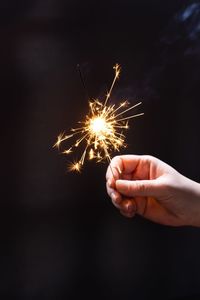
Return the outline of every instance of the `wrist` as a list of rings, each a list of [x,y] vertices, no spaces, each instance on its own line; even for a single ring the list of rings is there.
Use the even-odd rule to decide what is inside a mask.
[[[190,193],[188,201],[189,200],[190,209],[189,210],[191,213],[191,225],[195,227],[200,227],[200,183],[198,183],[189,179],[188,178],[189,182],[189,187]]]

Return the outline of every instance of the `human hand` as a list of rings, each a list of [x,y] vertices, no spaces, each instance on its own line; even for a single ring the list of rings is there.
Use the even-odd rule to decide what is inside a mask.
[[[133,217],[136,213],[150,220],[161,224],[175,226],[191,225],[192,226],[200,226],[200,184],[187,178],[179,173],[170,166],[153,156],[123,155],[113,158],[110,165],[107,170],[106,177],[107,183],[106,183],[108,195],[110,196],[115,207],[117,207],[124,216],[129,217]]]

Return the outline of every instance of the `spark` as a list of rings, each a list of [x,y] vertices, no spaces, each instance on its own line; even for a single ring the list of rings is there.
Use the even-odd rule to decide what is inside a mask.
[[[84,151],[78,160],[70,163],[68,167],[69,171],[75,171],[80,172],[86,159],[92,160],[96,160],[96,162],[100,162],[104,160],[111,161],[111,155],[113,151],[120,151],[121,148],[126,147],[125,140],[124,130],[129,128],[128,120],[144,115],[140,113],[127,116],[126,113],[141,105],[141,101],[129,107],[129,102],[126,100],[121,102],[118,106],[114,104],[110,105],[108,103],[111,97],[112,91],[116,81],[120,77],[121,68],[119,64],[117,64],[113,67],[114,71],[114,78],[111,84],[111,86],[107,94],[104,103],[98,99],[89,102],[89,112],[86,116],[84,121],[78,122],[80,125],[76,128],[72,128],[69,135],[65,135],[64,132],[58,135],[56,143],[52,146],[60,149],[61,145],[69,139],[75,138],[74,142],[68,149],[64,149],[62,153],[67,155],[73,152],[74,148],[82,146]]]
[[[74,163],[70,163],[68,168],[70,172],[71,171],[75,171],[80,172],[81,170],[81,166],[80,162],[72,162]]]

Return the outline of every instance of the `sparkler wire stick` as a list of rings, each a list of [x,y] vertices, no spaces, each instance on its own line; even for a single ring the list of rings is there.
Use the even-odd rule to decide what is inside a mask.
[[[77,67],[79,74],[81,82],[85,91],[85,93],[88,100],[90,98],[88,92],[87,88],[86,87],[85,81],[83,76],[81,68],[79,64],[77,64]]]

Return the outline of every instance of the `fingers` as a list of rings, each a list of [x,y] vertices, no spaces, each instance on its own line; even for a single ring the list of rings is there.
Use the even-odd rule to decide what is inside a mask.
[[[134,200],[135,199],[129,199],[125,197],[122,198],[122,196],[120,192],[116,190],[116,180],[117,180],[121,178],[128,180],[132,179],[131,178],[131,172],[133,172],[136,167],[138,163],[140,158],[139,156],[131,155],[127,155],[123,156],[117,156],[113,158],[107,170],[106,176],[107,182],[106,186],[108,195],[110,196],[113,204],[117,209],[119,209],[121,214],[129,218],[133,217],[135,215],[137,208],[136,204]]]
[[[107,192],[111,199],[113,204],[121,213],[123,215],[129,218],[133,217],[135,215],[137,208],[135,201],[132,199],[122,198],[121,194],[119,193],[109,185],[110,182],[108,181],[106,185],[107,189]]]
[[[106,178],[106,180],[111,180],[112,182],[115,181],[120,178],[120,174],[122,170],[123,167],[121,159],[119,156],[115,156],[117,157],[113,158],[110,164],[107,169]]]
[[[147,196],[148,197],[155,197],[159,196],[161,188],[158,183],[157,180],[137,180],[133,181],[127,180],[117,180],[115,184],[116,186],[116,190],[121,194],[127,197],[143,196],[143,197]]]
[[[110,197],[111,198],[113,203],[115,207],[120,208],[120,205],[119,205],[122,201],[122,197],[120,193],[114,189],[112,182],[113,181],[108,180],[106,184],[107,192]]]
[[[120,176],[120,173],[127,174],[133,172],[139,162],[139,161],[141,158],[141,156],[133,155],[123,155],[121,156],[117,156],[113,158],[111,162],[109,167],[108,167],[106,175],[106,179],[114,177],[116,181]]]
[[[113,158],[107,170],[106,177],[107,180],[111,178],[116,180],[119,179],[123,178],[128,175],[133,174],[137,171],[140,171],[142,179],[147,179],[147,175],[149,174],[150,167],[153,165],[157,165],[159,161],[159,160],[154,157],[147,155],[123,155],[121,156],[117,156]]]
[[[121,156],[117,156],[113,158],[107,170],[106,176],[107,184],[107,191],[112,200],[113,205],[118,208],[123,216],[130,217],[134,216],[137,210],[137,205],[134,199],[135,196],[140,197],[149,196],[156,197],[159,192],[159,187],[156,180],[145,180],[149,178],[149,172],[151,163],[155,164],[157,159],[150,156],[128,155],[123,155]],[[135,179],[146,179],[144,180],[132,180]],[[140,211],[137,212],[140,213]]]

